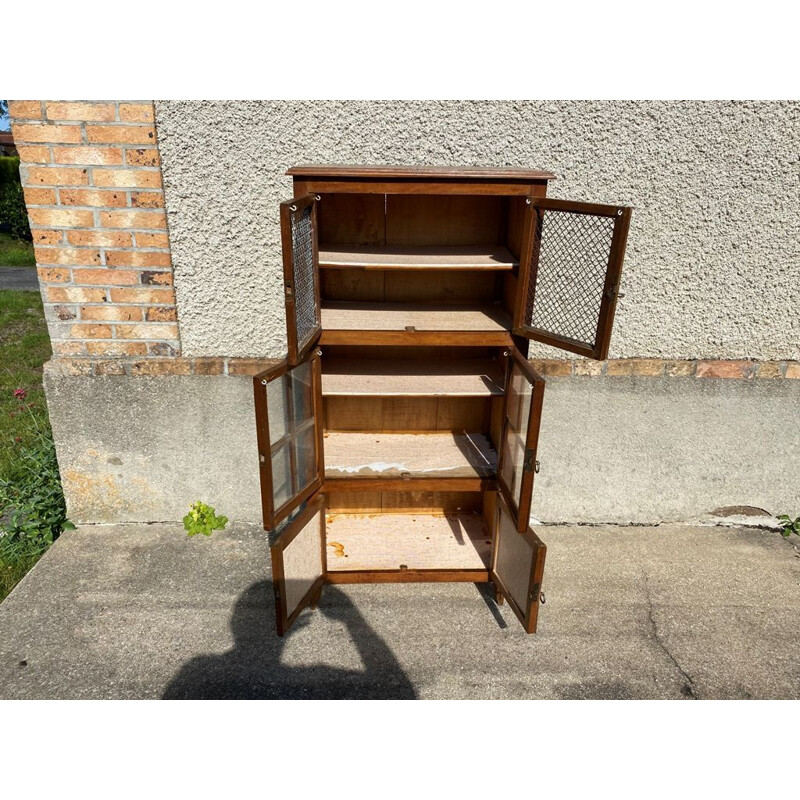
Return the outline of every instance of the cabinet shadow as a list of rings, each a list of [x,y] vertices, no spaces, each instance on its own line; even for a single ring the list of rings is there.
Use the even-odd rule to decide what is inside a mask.
[[[348,596],[334,586],[325,586],[318,612],[344,624],[364,666],[361,671],[327,665],[289,666],[281,663],[282,651],[289,637],[303,634],[311,619],[309,612],[303,612],[286,635],[280,638],[275,631],[274,599],[272,581],[265,580],[254,583],[237,599],[230,622],[235,644],[228,652],[194,657],[180,668],[165,689],[162,699],[416,699],[417,693],[388,645],[367,623]],[[341,638],[331,636],[330,648],[340,647]]]

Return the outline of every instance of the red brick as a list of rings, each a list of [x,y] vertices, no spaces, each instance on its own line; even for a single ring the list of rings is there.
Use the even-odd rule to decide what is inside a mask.
[[[117,361],[110,360],[108,361],[94,361],[94,374],[99,376],[108,375],[125,375],[125,370],[124,363]]]
[[[758,365],[757,378],[766,379],[783,378],[783,373],[782,364],[779,362],[763,362]]]
[[[786,369],[785,377],[789,379],[800,379],[800,362],[788,362]]]
[[[601,361],[597,361],[589,359],[579,360],[574,361],[574,374],[578,376],[600,376],[604,374],[605,362]]]
[[[105,302],[106,289],[97,288],[66,287],[46,287],[46,300],[50,302],[63,302],[84,303]]]
[[[124,286],[135,285],[138,281],[138,273],[129,271],[99,268],[101,269],[77,269],[73,270],[73,279],[75,284],[87,284],[101,286]]]
[[[89,360],[83,359],[60,359],[58,365],[58,373],[66,375],[82,375],[87,376],[92,374],[93,363]]]
[[[126,152],[126,163],[133,166],[153,167],[160,165],[160,158],[158,149],[148,149],[141,148],[137,149],[128,149]]]
[[[64,144],[71,143],[77,144],[82,141],[81,125],[62,125],[42,124],[38,125],[16,124],[13,128],[13,132],[15,143],[60,143]]]
[[[61,204],[65,206],[70,206],[74,205],[81,206],[108,207],[125,207],[127,204],[127,197],[125,191],[100,191],[89,189],[61,189],[59,193]]]
[[[137,322],[142,321],[143,315],[143,308],[139,306],[122,306],[109,304],[94,306],[81,306],[81,320],[106,321]]]
[[[117,325],[116,330],[118,338],[127,339],[149,339],[176,340],[178,337],[177,325],[173,324],[141,324],[137,325]]]
[[[58,356],[81,355],[85,355],[87,351],[86,343],[79,341],[59,340],[55,340],[51,343],[53,354]]]
[[[149,322],[173,322],[177,320],[176,308],[172,307],[151,307],[146,309],[145,319]]]
[[[45,109],[47,118],[51,120],[67,120],[104,122],[102,121],[115,121],[115,108],[113,103],[93,103],[69,101],[67,102],[46,102]]]
[[[56,247],[47,248],[41,247],[35,247],[36,260],[38,264],[55,264],[77,266],[89,266],[100,264],[100,254],[99,250]]]
[[[71,338],[80,339],[106,339],[111,338],[111,328],[109,325],[87,324],[79,324],[71,325],[70,332]]]
[[[122,149],[110,147],[53,147],[53,163],[60,164],[101,165],[118,165],[122,163]]]
[[[160,288],[138,287],[127,289],[111,289],[111,301],[115,303],[137,303],[154,305],[155,304],[172,305],[176,302],[173,288]]]
[[[142,284],[149,285],[171,285],[173,282],[173,276],[172,272],[167,272],[147,271],[141,273],[140,280]]]
[[[123,232],[111,231],[68,231],[66,234],[68,242],[75,245],[84,246],[107,247],[128,247],[132,246],[132,239],[131,234]]]
[[[136,246],[144,248],[170,248],[168,235],[164,233],[145,233],[137,232],[135,235]]]
[[[142,251],[122,251],[106,250],[106,263],[111,266],[162,267],[167,267],[171,266],[170,254],[166,253]]]
[[[277,360],[269,359],[235,358],[229,360],[228,365],[228,375],[246,375],[251,376],[277,365]]]
[[[699,378],[712,378],[743,379],[752,378],[755,372],[756,365],[752,362],[748,361],[736,361],[720,360],[718,361],[699,361],[697,365],[696,376]]]
[[[532,368],[542,376],[568,376],[572,374],[572,362],[563,360],[551,359],[535,359],[530,362]]]
[[[29,217],[32,224],[48,227],[92,227],[94,223],[94,213],[90,210],[57,209],[29,208]]]
[[[130,168],[128,169],[95,169],[92,174],[94,186],[100,186],[120,188],[162,188],[161,172]]]
[[[27,187],[23,190],[25,202],[27,206],[38,205],[56,205],[56,199],[55,190],[48,188],[33,188]]]
[[[143,361],[135,362],[131,363],[131,375],[151,376],[170,375],[188,375],[191,371],[191,361],[184,359],[178,359],[172,358],[160,360],[151,358]]]
[[[155,143],[155,128],[150,126],[118,125],[114,126],[94,125],[86,125],[87,138],[90,143],[110,143],[134,145]]]
[[[163,193],[159,191],[154,191],[150,192],[131,192],[131,206],[139,208],[158,208],[164,206]]]
[[[690,360],[682,360],[678,361],[674,360],[665,361],[665,375],[672,377],[687,377],[695,374],[696,365],[694,361]]]
[[[90,341],[86,342],[86,349],[90,355],[102,355],[111,357],[118,356],[135,356],[146,355],[147,351],[147,347],[145,343],[133,342],[121,342],[117,340],[112,340],[104,341]]]
[[[161,229],[166,228],[166,218],[163,211],[109,211],[100,213],[100,223],[102,227],[119,228],[132,228]]]
[[[37,267],[37,273],[40,280],[45,283],[65,283],[70,281],[70,270],[65,268]]]
[[[18,119],[37,120],[42,118],[41,102],[37,100],[29,101],[18,100],[16,101],[8,101],[8,108],[9,116],[13,119]]]
[[[22,163],[48,163],[50,160],[50,148],[41,146],[17,146],[18,154]]]
[[[24,182],[28,185],[60,186],[65,185],[88,185],[88,170],[79,168],[53,167],[30,167],[24,170]]]
[[[194,375],[219,375],[224,373],[224,358],[202,357],[194,359]]]
[[[34,244],[47,245],[59,244],[63,242],[63,231],[55,230],[34,229],[32,232],[33,242]]]
[[[608,360],[606,371],[607,376],[643,376],[654,377],[663,375],[664,369],[664,362],[659,359],[633,359]]]
[[[119,110],[120,120],[127,122],[150,122],[154,121],[154,112],[152,103],[143,103],[139,104],[129,103],[120,103]]]

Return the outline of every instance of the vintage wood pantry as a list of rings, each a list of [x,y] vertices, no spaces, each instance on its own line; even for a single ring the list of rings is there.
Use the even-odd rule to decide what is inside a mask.
[[[525,169],[313,165],[293,167],[294,198],[281,205],[288,356],[284,364],[255,376],[254,385],[264,527],[271,532],[278,633],[285,633],[305,606],[315,606],[325,583],[440,581],[493,582],[498,600],[507,600],[528,633],[536,631],[546,547],[528,525],[545,382],[528,364],[527,351],[531,339],[595,359],[606,358],[632,209],[625,207],[545,199],[550,173]]]

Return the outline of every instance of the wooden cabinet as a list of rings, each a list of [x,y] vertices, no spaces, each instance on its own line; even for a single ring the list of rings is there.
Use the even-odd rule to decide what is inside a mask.
[[[304,607],[315,604],[324,583],[438,581],[493,582],[499,601],[507,600],[529,634],[536,629],[546,548],[528,525],[545,382],[526,360],[530,338],[592,358],[605,359],[610,339],[631,208],[546,199],[549,173],[514,169],[305,166],[292,168],[295,198],[281,205],[288,353],[287,362],[254,378],[264,526],[271,533],[278,630],[282,635]]]

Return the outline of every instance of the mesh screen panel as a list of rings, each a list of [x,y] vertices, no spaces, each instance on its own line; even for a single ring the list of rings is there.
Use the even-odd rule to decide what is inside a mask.
[[[614,218],[547,209],[541,212],[538,221],[539,247],[538,270],[534,259],[528,291],[525,322],[529,326],[595,347],[598,323],[615,222]]]
[[[297,337],[298,348],[302,349],[318,326],[320,321],[316,298],[316,276],[314,268],[313,247],[312,206],[307,206],[301,210],[292,214],[291,219],[294,287]]]

